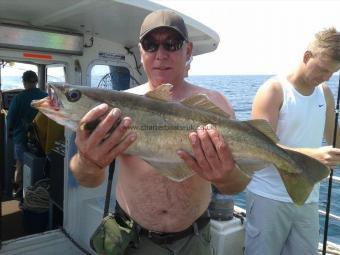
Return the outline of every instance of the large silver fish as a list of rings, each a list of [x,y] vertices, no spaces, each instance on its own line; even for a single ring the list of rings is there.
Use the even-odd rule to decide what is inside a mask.
[[[111,109],[115,107],[119,108],[125,116],[130,116],[132,120],[131,132],[137,132],[137,140],[127,149],[126,153],[140,156],[162,174],[175,181],[182,181],[194,174],[176,154],[177,150],[181,149],[193,154],[188,135],[190,131],[195,131],[198,127],[212,124],[220,131],[230,148],[237,165],[249,178],[255,170],[259,170],[271,164],[275,165],[281,176],[287,190],[293,201],[299,205],[303,204],[312,190],[314,184],[329,175],[329,169],[318,161],[307,156],[278,146],[276,136],[268,123],[263,120],[238,121],[230,120],[228,115],[212,103],[206,95],[195,95],[178,102],[171,102],[171,91],[172,85],[168,84],[162,85],[155,90],[141,96],[125,92],[114,91],[62,84],[49,84],[49,97],[31,102],[33,106],[55,121],[74,130],[78,127],[79,121],[90,109],[102,103],[107,103]],[[93,130],[100,120],[91,123],[87,123],[85,128]]]

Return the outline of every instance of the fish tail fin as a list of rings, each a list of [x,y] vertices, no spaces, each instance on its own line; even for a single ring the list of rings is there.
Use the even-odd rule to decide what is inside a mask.
[[[289,149],[285,149],[289,155],[296,163],[301,169],[301,173],[289,173],[283,169],[278,168],[281,177],[288,193],[292,199],[295,204],[299,205],[303,205],[312,191],[315,184],[328,176],[330,172],[330,169],[319,161],[306,155]]]

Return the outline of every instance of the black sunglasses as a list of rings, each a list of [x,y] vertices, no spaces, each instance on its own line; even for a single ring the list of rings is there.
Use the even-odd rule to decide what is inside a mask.
[[[162,45],[165,50],[170,52],[174,52],[179,50],[182,48],[184,41],[183,39],[177,38],[173,39],[175,38],[168,39],[162,42],[158,42],[152,38],[144,38],[146,39],[142,39],[140,43],[144,51],[149,52],[156,52],[159,48],[160,45]]]

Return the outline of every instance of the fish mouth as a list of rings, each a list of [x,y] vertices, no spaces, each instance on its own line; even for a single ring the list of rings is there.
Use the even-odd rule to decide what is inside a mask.
[[[58,112],[59,110],[59,108],[55,107],[51,107],[50,97],[46,97],[45,98],[38,100],[32,100],[31,105],[33,107],[43,112]]]
[[[60,106],[57,102],[60,100],[56,100],[54,96],[54,98],[51,98],[51,95],[50,95],[46,97],[38,100],[33,100],[32,99],[31,106],[42,112],[50,118],[56,121],[58,120],[56,119],[67,119],[67,117],[61,110]]]
[[[42,99],[36,100],[32,100],[31,105],[33,107],[39,110],[43,110],[54,111],[58,112],[63,106],[63,105],[57,94],[56,90],[52,85],[48,85],[48,96]]]
[[[48,90],[49,97],[48,95],[49,100],[49,104],[50,108],[54,109],[55,111],[59,111],[63,106],[62,102],[59,98],[56,91],[56,88],[53,87],[53,85],[49,85]]]
[[[45,108],[49,106],[50,105],[49,100],[50,100],[49,97],[45,97],[45,98],[37,100],[32,100],[31,105],[33,107],[37,109]]]

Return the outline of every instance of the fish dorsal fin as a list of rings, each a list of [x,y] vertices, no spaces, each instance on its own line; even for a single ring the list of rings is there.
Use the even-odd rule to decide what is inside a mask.
[[[192,108],[199,109],[211,112],[221,116],[223,116],[227,118],[230,118],[230,115],[225,112],[220,108],[210,101],[209,97],[205,94],[199,94],[191,96],[190,96],[182,100],[181,101],[182,104]]]
[[[172,94],[171,90],[173,87],[173,85],[168,83],[169,84],[162,84],[155,89],[146,93],[145,96],[150,98],[162,101],[171,101],[172,99]]]
[[[261,132],[273,141],[273,142],[278,143],[279,141],[278,137],[276,135],[273,130],[268,121],[261,119],[253,119],[255,120],[251,120],[245,121],[245,122],[250,125],[256,129]]]

